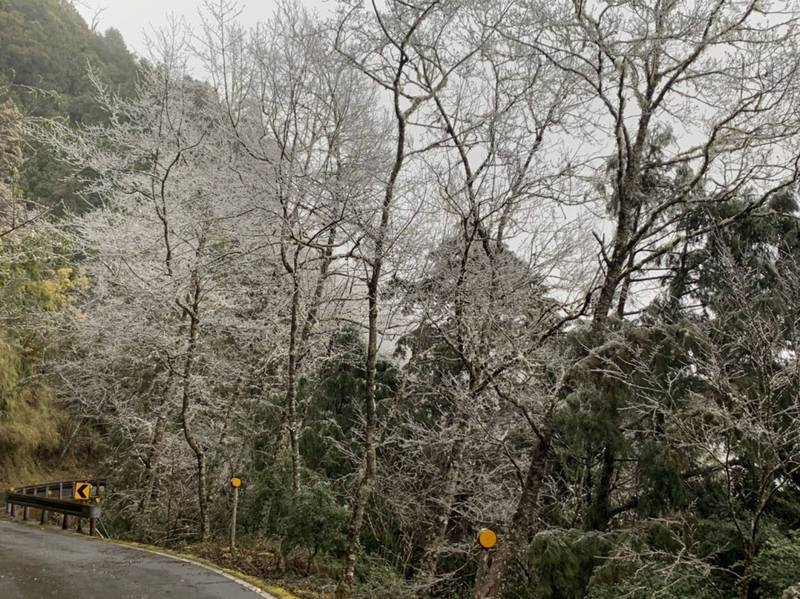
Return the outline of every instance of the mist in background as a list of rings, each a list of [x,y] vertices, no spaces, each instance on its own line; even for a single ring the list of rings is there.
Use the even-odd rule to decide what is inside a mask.
[[[147,38],[147,33],[163,25],[170,14],[183,18],[192,29],[196,29],[202,24],[199,13],[203,5],[203,0],[76,0],[74,4],[89,25],[102,32],[113,27],[121,32],[130,50],[141,56],[148,56]],[[240,2],[242,12],[240,18],[242,23],[250,24],[265,20],[272,14],[275,6],[274,0],[251,0]],[[323,13],[332,6],[331,0],[302,0],[302,4],[310,9]]]

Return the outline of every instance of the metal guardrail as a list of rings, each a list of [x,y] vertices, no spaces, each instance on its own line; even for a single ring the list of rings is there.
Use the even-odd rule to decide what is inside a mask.
[[[82,533],[82,520],[89,520],[89,535],[95,536],[97,519],[101,516],[100,496],[105,492],[106,484],[104,480],[92,480],[90,481],[62,481],[9,489],[5,495],[6,510],[13,518],[16,514],[16,508],[20,506],[23,510],[23,520],[28,520],[30,508],[41,510],[40,523],[44,525],[50,512],[63,515],[62,529],[69,529],[69,517],[74,517],[78,519],[78,531]],[[74,499],[77,484],[79,489],[90,486],[87,500],[79,500]]]

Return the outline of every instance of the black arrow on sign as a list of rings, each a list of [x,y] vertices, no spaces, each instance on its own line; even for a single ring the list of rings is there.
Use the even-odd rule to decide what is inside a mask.
[[[82,499],[89,499],[91,486],[87,484],[80,484],[77,488],[77,492],[78,496]]]

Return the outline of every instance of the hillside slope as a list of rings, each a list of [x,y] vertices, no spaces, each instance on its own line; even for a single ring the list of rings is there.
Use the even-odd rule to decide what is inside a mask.
[[[69,294],[84,284],[67,243],[44,219],[14,231],[15,221],[25,210],[19,206],[53,207],[54,211],[78,207],[78,184],[74,174],[57,161],[50,151],[24,138],[23,118],[35,117],[60,118],[76,124],[102,121],[103,117],[93,100],[93,86],[89,77],[89,66],[121,95],[133,89],[137,71],[136,60],[127,50],[119,32],[111,30],[102,35],[91,31],[72,5],[64,0],[0,0],[0,484],[21,482],[59,467],[67,441],[76,427],[58,406],[40,371],[40,361],[55,333],[45,323],[44,313],[69,309]]]
[[[74,123],[92,123],[101,121],[104,117],[93,100],[93,85],[89,76],[90,69],[113,90],[124,95],[133,89],[137,73],[137,61],[127,49],[120,33],[112,28],[102,34],[91,30],[72,4],[64,0],[0,0],[0,90],[5,89],[23,113],[34,116],[63,117]],[[26,151],[26,160],[19,182],[22,194],[28,201],[69,210],[81,206],[77,193],[78,185],[71,173],[53,159],[51,153],[33,144]]]

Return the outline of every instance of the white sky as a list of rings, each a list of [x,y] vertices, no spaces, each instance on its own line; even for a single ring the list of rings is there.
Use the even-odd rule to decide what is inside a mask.
[[[199,24],[198,13],[203,0],[74,0],[74,3],[86,21],[90,24],[94,15],[100,9],[104,9],[99,18],[99,30],[103,31],[113,27],[121,32],[130,50],[139,55],[147,55],[145,44],[145,32],[163,24],[168,13],[184,17],[192,25]],[[242,0],[238,3],[243,7],[242,22],[248,24],[267,19],[273,11],[275,0]],[[325,8],[332,5],[332,0],[298,0],[306,7],[324,12]]]

